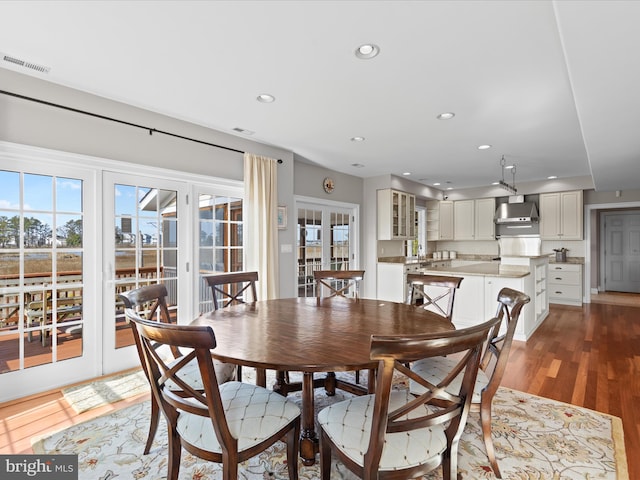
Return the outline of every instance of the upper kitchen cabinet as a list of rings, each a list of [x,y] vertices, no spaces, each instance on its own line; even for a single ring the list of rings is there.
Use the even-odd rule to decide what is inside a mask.
[[[429,201],[427,204],[427,241],[453,240],[454,236],[454,202],[450,201]]]
[[[454,240],[494,240],[494,224],[495,202],[494,198],[454,201]]]
[[[377,218],[378,240],[392,240],[409,239],[415,237],[415,196],[411,194],[391,189],[384,189],[377,192]]]
[[[583,240],[583,194],[582,190],[572,191],[542,194],[539,195],[540,218],[540,235],[542,240]]]

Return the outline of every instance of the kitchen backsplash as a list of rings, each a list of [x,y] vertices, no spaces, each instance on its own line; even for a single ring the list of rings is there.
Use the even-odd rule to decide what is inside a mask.
[[[490,255],[495,256],[499,255],[498,241],[441,241],[437,242],[429,242],[428,254],[434,251],[449,250],[457,251],[459,254],[476,255]],[[542,245],[541,250],[542,254],[552,254],[555,249],[568,248],[567,256],[571,257],[585,257],[584,241],[542,241]]]

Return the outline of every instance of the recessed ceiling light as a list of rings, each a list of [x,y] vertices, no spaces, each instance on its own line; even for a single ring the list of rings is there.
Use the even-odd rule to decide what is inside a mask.
[[[455,113],[451,112],[446,112],[439,114],[437,117],[437,119],[441,120],[445,120],[452,119],[455,115]]]
[[[452,187],[447,187],[447,190],[451,190],[454,188]]]
[[[403,172],[403,174],[401,175],[405,176],[409,176],[412,174],[409,172]]]
[[[356,49],[355,54],[357,58],[362,59],[370,59],[375,57],[381,52],[378,46],[374,44],[363,44]]]
[[[550,176],[548,176],[547,179],[557,179],[558,177],[554,175]]]
[[[360,136],[356,136],[351,138],[351,141],[356,142],[361,142],[365,140],[365,137]]]
[[[273,95],[267,94],[259,94],[256,99],[260,102],[263,103],[271,103],[275,101],[275,97]]]
[[[498,181],[494,181],[496,182],[492,182],[492,185],[498,185],[501,183]]]
[[[432,185],[436,186],[440,186],[442,184],[440,182],[436,182]]]
[[[484,150],[489,149],[493,146],[488,144],[482,144],[484,145],[479,145],[477,148],[480,150]]]

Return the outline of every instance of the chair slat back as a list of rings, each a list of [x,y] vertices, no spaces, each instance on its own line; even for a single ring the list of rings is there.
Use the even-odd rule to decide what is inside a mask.
[[[409,285],[409,292],[406,304],[415,305],[434,312],[451,321],[453,313],[455,294],[460,285],[463,278],[459,277],[416,274],[407,274],[407,282]]]
[[[256,283],[258,280],[258,271],[251,272],[237,272],[209,275],[204,277],[212,291],[214,310],[226,307],[232,304],[239,303],[248,303],[244,296],[246,292],[250,292],[253,297],[249,301],[253,302],[257,301],[257,296]]]
[[[323,295],[323,287],[329,293],[324,297],[338,297],[351,298],[355,300],[359,299],[360,295],[359,291],[360,283],[364,276],[365,270],[317,270],[313,272],[316,285],[316,295],[318,302]]]
[[[375,473],[381,457],[386,433],[406,432],[412,430],[446,423],[446,435],[449,446],[458,441],[465,426],[482,351],[489,332],[501,319],[495,318],[476,326],[444,333],[406,336],[371,336],[371,359],[379,362],[376,379],[375,400],[371,434],[368,450],[365,456],[365,468]],[[410,370],[404,364],[424,358],[434,357],[458,353],[460,359],[445,378],[437,385],[432,384]],[[426,388],[426,392],[395,410],[390,409],[389,402],[395,375],[400,374],[418,382]],[[459,373],[464,370],[463,380],[456,391],[452,391],[451,384]],[[424,405],[429,406],[429,411],[425,411]]]
[[[125,309],[133,310],[138,317],[148,320],[153,320],[167,324],[175,324],[177,320],[172,318],[166,299],[168,295],[167,287],[163,284],[153,284],[144,286],[118,294],[119,299],[123,302]],[[174,358],[178,358],[182,355],[176,347],[171,349]]]
[[[530,302],[530,297],[522,292],[508,288],[502,288],[498,295],[498,307],[496,315],[502,321],[491,330],[481,362],[480,367],[485,373],[489,379],[489,383],[485,388],[483,394],[493,395],[499,386],[505,370],[516,327],[523,307]]]

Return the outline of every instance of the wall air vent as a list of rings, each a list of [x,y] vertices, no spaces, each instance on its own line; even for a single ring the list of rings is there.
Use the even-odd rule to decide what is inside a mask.
[[[51,67],[48,67],[31,62],[26,61],[0,52],[0,55],[3,61],[6,62],[43,73],[49,73]]]

